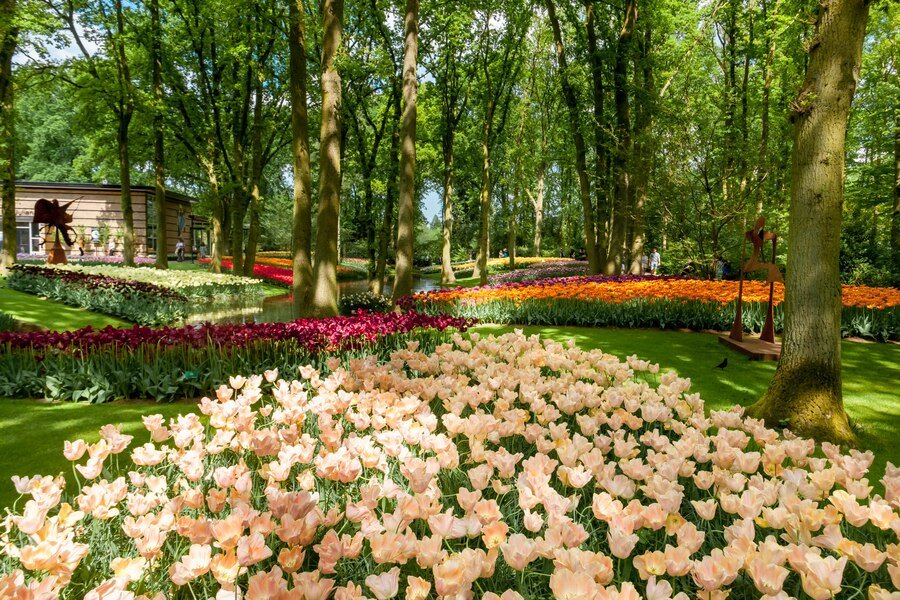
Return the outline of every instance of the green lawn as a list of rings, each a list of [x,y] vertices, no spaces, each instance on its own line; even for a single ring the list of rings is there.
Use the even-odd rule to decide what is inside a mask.
[[[100,405],[52,404],[34,401],[0,399],[0,507],[10,505],[17,497],[8,479],[13,475],[71,473],[71,467],[61,454],[64,440],[82,437],[89,441],[97,440],[97,430],[105,423],[120,423],[126,433],[138,436],[134,443],[143,443],[148,439],[139,416],[158,412],[168,417],[195,411],[194,403],[160,404],[141,402],[118,402]],[[692,389],[700,393],[709,408],[718,409],[751,404],[763,392],[775,368],[773,363],[751,362],[722,346],[714,335],[673,331],[607,329],[566,327],[524,327],[526,334],[537,333],[562,341],[572,338],[583,348],[598,348],[621,357],[632,354],[673,369],[692,380]],[[900,422],[900,398],[896,391],[900,386],[900,346],[893,344],[843,342],[845,404],[849,413],[859,427],[860,440],[864,448],[874,450],[876,457],[871,482],[881,478],[887,460],[900,465],[900,449],[892,439]],[[513,327],[484,325],[474,329],[482,334],[509,332]],[[723,372],[712,368],[727,356],[730,364]]]
[[[755,402],[765,390],[775,370],[775,363],[752,361],[720,344],[716,335],[675,331],[631,329],[522,326],[526,334],[536,333],[561,341],[574,338],[581,348],[597,348],[621,357],[636,354],[639,358],[660,364],[663,369],[672,369],[692,380],[692,390],[700,393],[709,409],[725,409],[737,404],[746,406]],[[854,422],[861,446],[874,452],[876,457],[872,471],[878,475],[872,481],[882,477],[887,460],[900,466],[900,449],[894,437],[900,428],[900,345],[843,341],[842,346],[843,382],[845,408]],[[514,327],[486,325],[474,329],[484,333],[510,332]],[[727,356],[730,364],[723,370],[714,369]]]
[[[20,321],[41,326],[53,330],[74,330],[89,326],[96,328],[102,328],[110,325],[116,327],[127,327],[131,324],[114,317],[91,312],[79,308],[71,307],[61,303],[21,292],[4,287],[0,287],[0,312],[8,313]]]

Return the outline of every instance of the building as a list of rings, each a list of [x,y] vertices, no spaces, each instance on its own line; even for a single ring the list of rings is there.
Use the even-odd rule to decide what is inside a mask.
[[[124,224],[120,201],[121,186],[108,184],[55,183],[19,181],[16,187],[17,254],[45,254],[45,227],[32,222],[35,202],[40,199],[58,200],[60,204],[72,202],[67,211],[74,217],[71,225],[75,230],[76,244],[68,253],[81,253],[76,249],[80,243],[86,255],[105,255],[110,253],[110,238],[114,246],[112,254],[121,255],[123,248]],[[175,246],[179,238],[183,239],[186,254],[190,254],[193,248],[209,248],[209,236],[206,218],[193,214],[196,199],[167,190],[167,250],[170,255],[175,254]],[[154,205],[155,188],[148,186],[131,186],[136,257],[156,254],[156,215]]]

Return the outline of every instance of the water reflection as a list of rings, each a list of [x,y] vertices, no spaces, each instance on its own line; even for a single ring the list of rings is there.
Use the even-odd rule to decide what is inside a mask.
[[[250,301],[244,300],[240,301],[210,304],[207,309],[192,314],[185,322],[191,324],[206,322],[224,323],[283,322],[291,321],[304,316],[303,311],[295,309],[292,293],[284,294]],[[368,288],[366,279],[339,283],[339,294],[343,295],[367,292]],[[434,290],[440,287],[435,280],[416,277],[413,281],[413,292]],[[389,296],[392,292],[392,282],[388,282],[384,290],[384,295]]]

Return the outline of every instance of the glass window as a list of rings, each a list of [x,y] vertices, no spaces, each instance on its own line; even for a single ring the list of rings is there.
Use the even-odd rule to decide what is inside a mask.
[[[157,237],[156,214],[154,198],[152,195],[146,195],[146,202],[147,215],[146,228],[147,251],[156,251],[157,241]]]

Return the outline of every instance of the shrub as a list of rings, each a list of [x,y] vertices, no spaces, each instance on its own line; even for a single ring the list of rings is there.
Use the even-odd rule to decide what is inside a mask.
[[[780,433],[734,409],[705,415],[703,401],[689,391],[690,382],[631,356],[625,363],[602,353],[510,333],[500,338],[459,337],[430,351],[411,345],[394,353],[386,365],[372,357],[301,368],[299,380],[270,369],[264,376],[235,377],[199,403],[199,412],[164,421],[160,414],[143,417],[152,441],[126,452],[133,438],[105,425],[99,442],[68,441],[63,450],[79,477],[76,489],[67,492],[60,476],[13,478],[25,506],[0,528],[0,591],[8,597],[129,598],[135,593],[177,598],[359,598],[428,597],[521,600],[527,598],[637,599],[841,597],[890,598],[900,579],[897,539],[900,471],[890,464],[883,479],[885,496],[873,495],[867,473],[874,456]]]
[[[339,302],[339,310],[342,315],[351,315],[361,311],[367,312],[384,313],[392,310],[393,304],[390,298],[385,296],[369,292],[363,292],[354,294],[342,295]]]
[[[54,268],[30,265],[13,265],[6,284],[11,288],[96,312],[119,317],[143,325],[158,325],[171,323],[185,318],[189,310],[188,298],[172,289],[145,282],[87,273],[81,270]]]
[[[17,323],[15,319],[10,315],[8,313],[0,312],[0,332],[13,331],[17,328]]]

